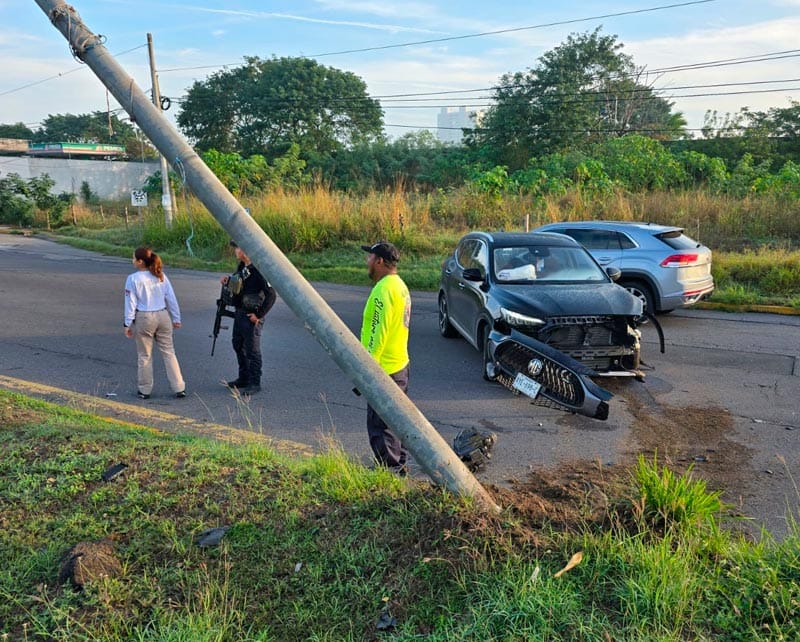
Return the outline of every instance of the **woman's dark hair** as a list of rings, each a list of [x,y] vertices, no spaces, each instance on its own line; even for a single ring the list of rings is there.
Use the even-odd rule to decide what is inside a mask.
[[[135,250],[134,255],[137,260],[141,260],[149,271],[161,281],[164,279],[163,272],[163,263],[159,256],[149,248],[144,246],[140,246]]]

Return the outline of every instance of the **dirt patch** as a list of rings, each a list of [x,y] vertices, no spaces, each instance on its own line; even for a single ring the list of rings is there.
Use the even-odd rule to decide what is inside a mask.
[[[511,507],[512,512],[528,527],[539,529],[546,526],[554,529],[575,532],[588,524],[606,523],[612,498],[616,499],[629,475],[621,466],[604,467],[601,463],[583,460],[577,460],[554,467],[532,471],[524,481],[513,481],[509,487],[492,487],[491,491],[501,505]]]
[[[749,468],[753,451],[735,440],[733,418],[727,409],[712,406],[704,407],[676,407],[658,404],[643,387],[635,387],[627,390],[623,396],[635,421],[631,426],[629,447],[626,456],[633,461],[640,453],[651,459],[656,456],[660,465],[666,465],[676,473],[683,473],[691,468],[693,476],[705,480],[709,489],[721,491],[725,502],[738,506],[746,490],[747,476],[741,472]]]
[[[604,466],[601,462],[582,460],[564,462],[556,466],[536,470],[523,480],[514,482],[507,488],[492,487],[491,491],[502,505],[511,507],[528,526],[537,527],[547,524],[558,529],[575,530],[589,523],[601,524],[609,517],[609,498],[618,499],[631,479],[631,470],[640,455],[681,475],[690,470],[693,478],[705,480],[708,490],[721,492],[722,501],[732,506],[732,514],[740,514],[743,496],[747,495],[747,476],[741,473],[749,468],[753,451],[733,439],[734,425],[732,416],[726,409],[715,407],[675,407],[659,404],[643,386],[630,386],[623,383],[615,386],[614,392],[634,418],[620,458],[616,466]]]

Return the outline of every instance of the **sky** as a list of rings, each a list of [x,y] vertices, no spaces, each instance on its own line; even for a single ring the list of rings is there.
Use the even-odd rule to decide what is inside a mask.
[[[354,73],[366,83],[368,94],[382,101],[386,134],[393,138],[424,128],[435,132],[440,108],[466,106],[471,112],[490,105],[491,88],[504,74],[530,70],[544,53],[562,44],[569,35],[601,29],[602,34],[615,35],[637,67],[645,69],[647,81],[685,115],[690,129],[700,129],[707,110],[734,114],[744,107],[762,111],[800,101],[800,0],[713,0],[681,2],[662,0],[621,0],[561,2],[533,0],[407,0],[193,0],[74,0],[71,4],[92,32],[105,36],[105,46],[145,92],[151,87],[147,34],[151,33],[161,94],[175,100],[166,115],[173,122],[188,88],[216,71],[242,64],[245,56],[269,57],[309,56],[321,64]],[[64,37],[56,30],[35,0],[0,0],[0,124],[23,123],[34,130],[50,114],[81,114],[120,108],[90,69],[73,58]]]

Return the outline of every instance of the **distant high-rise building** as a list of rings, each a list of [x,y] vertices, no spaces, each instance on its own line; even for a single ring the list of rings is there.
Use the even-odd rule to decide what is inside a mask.
[[[468,112],[465,106],[456,107],[442,107],[437,117],[437,137],[441,142],[450,143],[460,143],[463,137],[462,129],[467,128],[473,128],[479,125],[483,115],[483,111],[472,111]]]

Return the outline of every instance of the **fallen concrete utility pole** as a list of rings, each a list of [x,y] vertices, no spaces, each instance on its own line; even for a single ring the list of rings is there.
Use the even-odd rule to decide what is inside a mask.
[[[53,24],[69,42],[73,55],[88,65],[179,174],[220,224],[250,257],[258,269],[267,276],[283,299],[305,326],[364,395],[369,403],[398,435],[425,472],[433,481],[460,496],[472,497],[484,511],[498,512],[499,508],[488,493],[423,415],[383,371],[342,321],[209,169],[191,147],[172,127],[103,45],[103,38],[91,32],[85,25],[75,9],[61,0],[35,0]]]

